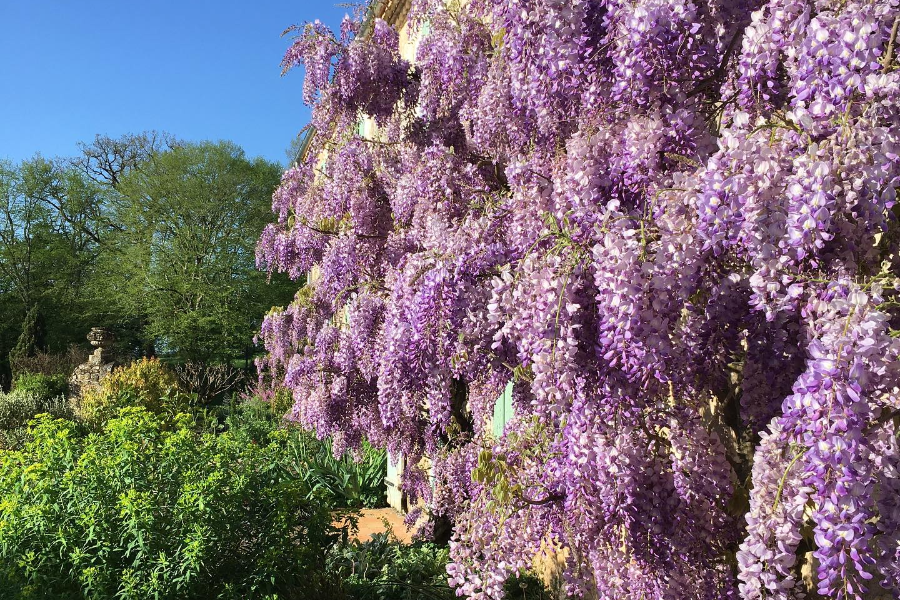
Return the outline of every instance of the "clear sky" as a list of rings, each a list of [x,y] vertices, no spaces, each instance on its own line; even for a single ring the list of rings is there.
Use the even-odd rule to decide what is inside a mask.
[[[291,40],[279,36],[287,26],[318,18],[334,28],[351,8],[337,5],[336,0],[0,0],[0,157],[18,161],[39,153],[46,157],[75,155],[78,141],[90,141],[98,133],[114,136],[154,129],[171,133],[184,141],[233,140],[251,156],[260,156],[285,164],[289,142],[310,119],[301,97],[302,75],[299,69],[281,78],[279,63]]]

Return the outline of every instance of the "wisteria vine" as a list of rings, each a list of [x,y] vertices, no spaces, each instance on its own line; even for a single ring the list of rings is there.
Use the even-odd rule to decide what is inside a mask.
[[[272,204],[278,222],[264,231],[257,250],[260,267],[311,277],[290,305],[267,315],[260,336],[268,353],[258,366],[273,381],[294,391],[292,417],[334,439],[335,452],[358,448],[363,439],[407,458],[403,487],[436,522],[452,523],[450,581],[462,596],[500,599],[507,577],[530,568],[542,552],[564,557],[567,592],[609,599],[844,599],[900,595],[900,231],[895,193],[900,181],[900,61],[898,55],[899,0],[470,0],[415,0],[404,25],[417,50],[404,57],[397,29],[377,18],[347,18],[336,34],[318,22],[299,27],[283,66],[305,68],[304,101],[312,106],[316,134],[304,158],[286,172]],[[515,414],[498,438],[490,422],[495,400],[511,381]]]

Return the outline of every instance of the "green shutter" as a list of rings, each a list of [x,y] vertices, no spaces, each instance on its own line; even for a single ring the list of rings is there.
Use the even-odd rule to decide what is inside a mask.
[[[513,385],[511,380],[506,386],[503,392],[498,398],[495,404],[492,422],[493,426],[493,432],[496,437],[501,437],[506,423],[512,418],[514,414],[512,402],[512,393]]]

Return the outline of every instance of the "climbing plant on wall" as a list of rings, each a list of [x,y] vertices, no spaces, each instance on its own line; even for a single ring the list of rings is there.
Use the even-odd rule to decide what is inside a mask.
[[[414,61],[401,58],[397,31],[381,20],[346,19],[337,33],[318,22],[297,27],[283,66],[305,68],[304,101],[312,107],[316,136],[304,159],[285,173],[272,205],[279,222],[265,230],[258,247],[259,265],[297,277],[315,267],[320,275],[287,307],[268,314],[260,335],[269,353],[259,366],[295,393],[294,417],[334,439],[335,449],[359,448],[363,440],[433,464],[434,483],[420,468],[407,468],[403,486],[424,500],[433,518],[452,521],[450,582],[473,598],[499,598],[508,574],[528,567],[544,541],[566,546],[569,591],[595,592],[603,599],[640,598],[860,598],[869,590],[900,594],[900,519],[898,229],[895,201],[900,169],[900,122],[896,0],[722,2],[475,0],[468,3],[416,0],[405,25],[421,38]],[[490,423],[495,401],[511,380],[515,416],[497,436]],[[362,138],[357,123],[374,119],[378,134]]]

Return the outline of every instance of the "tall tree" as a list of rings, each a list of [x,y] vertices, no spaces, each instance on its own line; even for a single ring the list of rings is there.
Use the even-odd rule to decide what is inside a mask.
[[[158,153],[178,147],[180,143],[173,135],[163,132],[148,131],[137,134],[126,134],[116,138],[105,135],[98,134],[91,143],[79,143],[81,154],[72,160],[72,164],[80,170],[90,179],[97,183],[117,188],[121,180],[131,171],[150,161]]]
[[[48,160],[38,156],[16,165],[7,162],[0,164],[0,280],[2,325],[0,331],[0,376],[8,371],[5,359],[11,347],[21,337],[25,323],[34,322],[42,334],[36,341],[20,348],[27,353],[38,349],[61,350],[69,344],[82,338],[92,313],[84,288],[100,247],[91,231],[101,231],[95,225],[100,189],[64,162]]]
[[[162,350],[193,360],[225,359],[245,355],[260,321],[273,303],[283,303],[292,297],[286,285],[265,286],[265,275],[255,270],[254,243],[269,217],[271,193],[279,182],[280,166],[260,159],[248,160],[238,146],[230,142],[183,144],[153,155],[151,159],[118,175],[115,185],[118,196],[109,217],[116,227],[111,230],[108,250],[102,255],[102,285],[97,286],[119,311],[145,322],[144,338]]]

